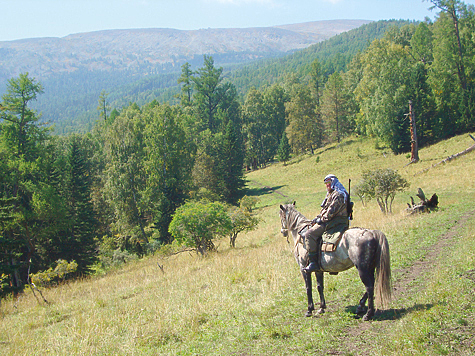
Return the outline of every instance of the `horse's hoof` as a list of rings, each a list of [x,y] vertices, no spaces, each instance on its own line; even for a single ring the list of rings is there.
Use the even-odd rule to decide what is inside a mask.
[[[311,317],[312,315],[312,311],[307,311],[305,315],[307,317]]]
[[[362,319],[364,321],[368,321],[372,320],[373,314],[374,313],[368,313],[364,315]]]
[[[317,311],[318,316],[319,315],[326,313],[325,312],[325,310],[321,308]]]

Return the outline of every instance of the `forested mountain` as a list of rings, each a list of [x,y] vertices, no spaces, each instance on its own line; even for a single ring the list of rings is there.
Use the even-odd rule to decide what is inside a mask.
[[[182,65],[187,61],[194,68],[203,63],[203,55],[212,55],[217,64],[226,65],[247,63],[263,58],[278,57],[321,41],[369,22],[364,20],[333,20],[271,27],[234,29],[204,29],[193,31],[166,29],[111,30],[70,35],[63,38],[42,38],[0,42],[0,95],[5,89],[7,80],[26,72],[40,81],[44,87],[44,93],[34,105],[43,115],[44,120],[56,123],[59,132],[90,130],[95,117],[95,105],[102,89],[111,94],[111,99],[118,100],[117,105],[127,104],[129,100],[145,103],[161,95],[163,90],[175,85]]]
[[[98,116],[96,110],[98,97],[103,90],[107,92],[111,108],[120,108],[132,102],[142,105],[151,101],[178,103],[176,97],[180,89],[177,81],[180,74],[180,66],[184,63],[189,63],[192,71],[203,63],[203,53],[212,55],[216,64],[223,67],[225,76],[234,82],[239,93],[243,95],[250,86],[258,87],[275,81],[286,73],[306,71],[313,58],[320,58],[337,67],[327,69],[330,71],[343,68],[354,54],[363,50],[376,38],[380,38],[389,27],[405,25],[408,21],[381,21],[365,24],[367,21],[328,21],[282,26],[284,31],[290,31],[308,43],[310,34],[315,42],[324,38],[317,33],[327,33],[326,37],[334,36],[322,42],[289,55],[281,44],[281,51],[270,51],[270,44],[265,51],[217,52],[210,49],[208,54],[203,50],[199,53],[187,58],[183,56],[175,62],[161,65],[159,71],[145,65],[132,67],[125,70],[92,70],[82,67],[70,73],[57,73],[41,80],[44,85],[45,91],[33,105],[39,111],[43,113],[43,119],[56,124],[57,133],[76,132],[87,132],[92,128]],[[303,40],[292,44],[286,40],[287,51],[303,46]],[[263,39],[252,38],[261,44],[268,36]],[[359,27],[343,32],[352,26]],[[277,36],[273,42],[276,49]],[[283,57],[281,60],[269,58]],[[246,62],[256,62],[245,66]],[[338,66],[335,61],[334,57],[338,58]],[[219,41],[223,44],[224,36]]]
[[[311,64],[316,58],[320,61],[323,67],[324,74],[328,76],[334,72],[345,70],[346,66],[350,61],[354,55],[365,50],[373,40],[381,38],[391,27],[400,27],[411,23],[411,21],[397,20],[383,20],[363,25],[355,29],[340,34],[302,50],[293,53],[281,58],[262,60],[245,66],[244,68],[233,71],[230,77],[233,83],[238,87],[241,92],[246,93],[250,87],[254,87],[258,88],[265,85],[269,85],[282,80],[286,75],[294,74],[300,77],[308,75],[311,70]]]

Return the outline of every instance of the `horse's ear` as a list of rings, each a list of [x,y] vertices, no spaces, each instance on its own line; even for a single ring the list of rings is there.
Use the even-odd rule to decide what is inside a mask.
[[[294,207],[296,205],[296,201],[294,201],[293,203]]]
[[[284,211],[285,211],[285,207],[284,209],[283,205],[280,205],[280,209]]]

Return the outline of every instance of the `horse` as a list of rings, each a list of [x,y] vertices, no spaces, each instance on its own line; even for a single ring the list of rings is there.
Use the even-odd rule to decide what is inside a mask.
[[[375,286],[378,301],[382,307],[386,306],[391,298],[391,274],[389,244],[386,237],[381,231],[355,227],[345,230],[334,252],[321,252],[321,270],[315,272],[318,292],[320,297],[320,307],[316,314],[324,314],[326,307],[324,295],[324,272],[335,274],[349,269],[355,266],[358,271],[361,280],[365,287],[365,292],[358,305],[356,313],[360,315],[364,314],[363,321],[372,320],[375,312],[374,301],[374,292]],[[311,222],[295,209],[295,202],[292,204],[280,205],[281,232],[289,243],[289,232],[293,239],[293,253],[299,266],[306,287],[308,306],[305,316],[310,317],[315,309],[312,293],[312,275],[304,270],[308,263],[308,253],[304,246],[299,232],[307,226],[311,225]],[[368,302],[367,310],[365,315],[366,302]]]

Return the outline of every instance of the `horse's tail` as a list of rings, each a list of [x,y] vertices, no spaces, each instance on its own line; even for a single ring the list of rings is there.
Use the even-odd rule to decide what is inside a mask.
[[[376,272],[376,283],[375,287],[378,300],[382,307],[387,306],[391,300],[391,277],[390,256],[389,245],[386,237],[383,232],[377,230],[373,230],[379,242],[377,251]]]

